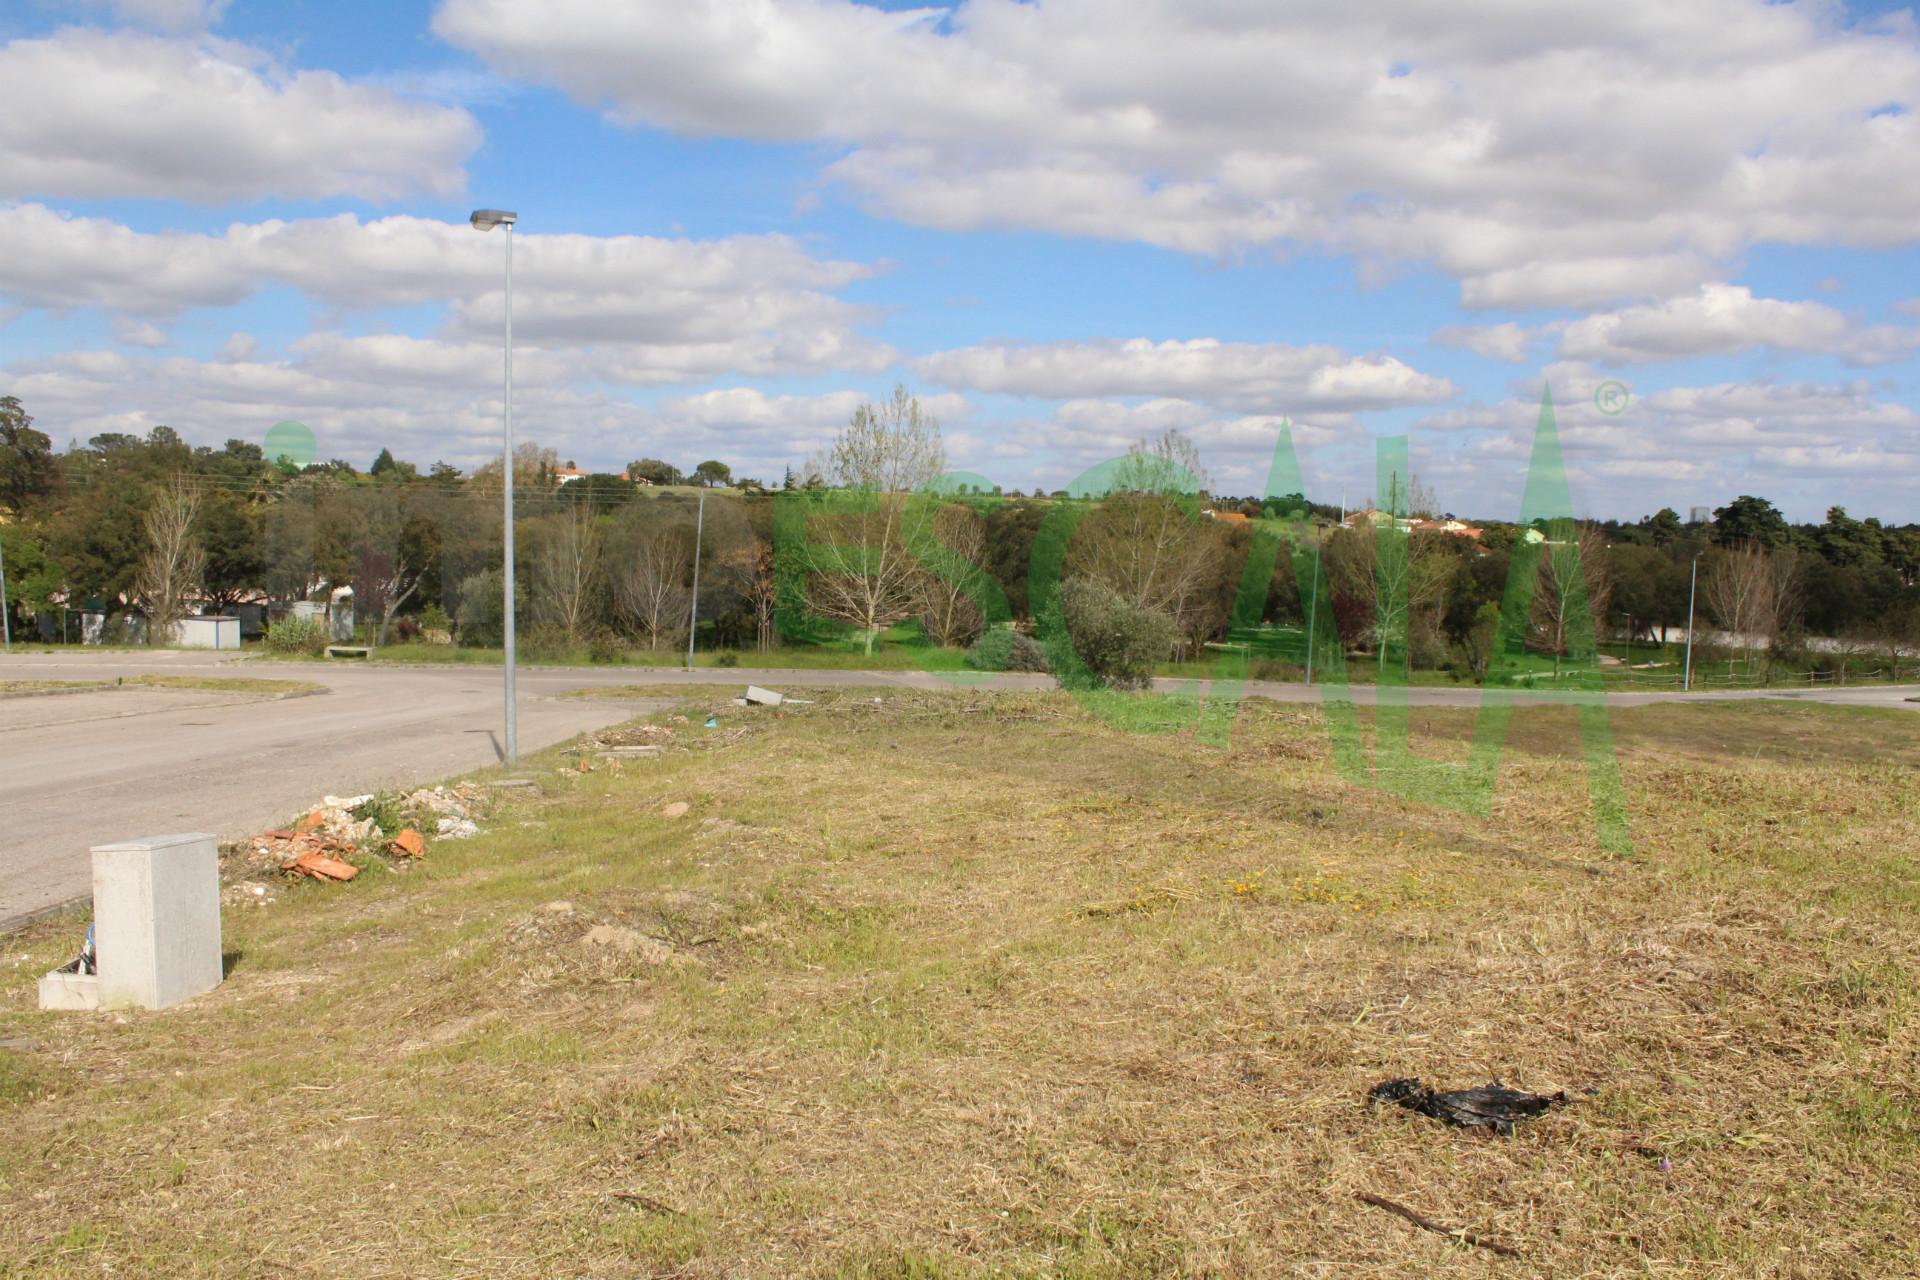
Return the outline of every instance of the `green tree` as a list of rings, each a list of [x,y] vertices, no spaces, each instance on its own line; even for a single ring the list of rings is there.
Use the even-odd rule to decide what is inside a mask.
[[[29,502],[51,493],[59,476],[49,437],[31,426],[32,420],[15,396],[0,397],[0,505],[16,513],[23,511]]]
[[[700,462],[696,467],[694,474],[695,482],[706,487],[719,487],[731,484],[731,470],[725,463],[711,459]]]
[[[1664,507],[1643,522],[1653,545],[1663,549],[1675,542],[1684,533],[1684,525],[1678,513],[1670,507]]]
[[[677,485],[682,483],[683,477],[677,469],[662,460],[649,458],[642,458],[629,464],[627,471],[629,478],[636,483],[643,481],[655,485]]]
[[[1770,502],[1760,497],[1742,495],[1729,504],[1714,511],[1712,536],[1715,543],[1724,546],[1750,545],[1771,548],[1781,545],[1788,538],[1788,528],[1782,513]]]

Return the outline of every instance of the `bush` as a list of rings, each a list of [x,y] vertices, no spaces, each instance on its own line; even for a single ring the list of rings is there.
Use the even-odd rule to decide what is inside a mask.
[[[318,656],[329,642],[325,624],[321,619],[288,616],[269,623],[264,636],[264,643],[269,651],[284,655],[305,654]]]
[[[726,650],[719,653],[715,660],[714,666],[724,668],[733,668],[739,666],[739,654],[733,650]]]
[[[596,627],[587,636],[587,648],[590,661],[597,664],[616,664],[625,657],[626,647],[621,637],[609,627]]]
[[[1068,579],[1049,608],[1044,632],[1051,666],[1056,674],[1070,673],[1076,682],[1122,689],[1140,689],[1148,686],[1157,666],[1170,655],[1177,635],[1171,618],[1156,610],[1134,606],[1106,585],[1089,579]]]
[[[503,576],[499,570],[487,570],[467,577],[461,584],[459,592],[457,642],[463,647],[499,647],[504,643]]]
[[[430,603],[422,611],[419,618],[420,629],[430,640],[437,634],[443,636],[451,634],[452,624],[444,608],[439,603]]]
[[[968,650],[964,659],[966,666],[985,671],[1029,672],[1046,673],[1051,670],[1045,648],[1034,639],[1009,627],[999,626],[985,631]]]

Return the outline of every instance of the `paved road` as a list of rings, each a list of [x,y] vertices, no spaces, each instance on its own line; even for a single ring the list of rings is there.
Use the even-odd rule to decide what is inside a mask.
[[[207,652],[110,653],[77,651],[0,657],[0,679],[101,679],[150,673],[244,675],[308,680],[326,685],[325,694],[277,701],[204,692],[131,690],[0,700],[0,929],[13,919],[86,892],[90,845],[162,831],[205,829],[236,837],[283,820],[329,792],[344,794],[426,782],[497,761],[500,718],[499,668],[255,663]],[[753,682],[774,687],[947,687],[928,673],[746,669],[528,669],[521,672],[520,745],[530,751],[639,713],[645,703],[558,697],[572,689]],[[1751,699],[1759,696],[1920,710],[1920,686],[1869,687],[1761,694],[1745,691],[1681,695],[1652,692],[1609,694],[1610,705]],[[1465,686],[1409,689],[1415,706],[1478,706],[1482,691]],[[1295,684],[1248,682],[1245,695],[1291,702],[1318,702],[1322,689]],[[1051,689],[1049,677],[1008,675],[985,682],[992,689]],[[1355,701],[1371,703],[1372,688],[1355,686]]]
[[[268,669],[224,665],[213,655],[165,653],[17,655],[0,659],[0,679],[108,679],[145,673],[265,676],[322,682],[326,693],[278,700],[193,690],[116,690],[0,699],[0,924],[88,893],[90,846],[112,840],[190,829],[236,837],[285,821],[328,793],[349,794],[423,783],[497,762],[501,711],[498,669],[421,670],[340,665]],[[578,682],[535,675],[523,681],[518,728],[520,748],[528,752],[639,713],[641,706],[627,700],[559,699],[553,695]]]

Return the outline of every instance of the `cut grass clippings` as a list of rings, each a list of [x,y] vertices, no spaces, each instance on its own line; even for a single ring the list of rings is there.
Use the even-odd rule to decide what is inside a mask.
[[[503,791],[482,837],[432,844],[411,873],[289,888],[274,905],[228,911],[226,985],[165,1014],[44,1015],[32,1010],[32,979],[73,952],[77,921],[45,922],[7,940],[0,993],[0,1049],[0,1274],[971,1277],[1366,1276],[1907,1276],[1920,1270],[1920,864],[1920,715],[1801,705],[1662,704],[1613,714],[1635,850],[1615,858],[1596,846],[1571,712],[1521,708],[1490,817],[1467,817],[1339,783],[1316,709],[1247,702],[1226,752],[1182,734],[1128,735],[1092,719],[1065,695],[826,690],[806,707],[733,708],[718,694],[688,695],[663,756],[581,771],[558,751],[534,761],[540,787]],[[1396,1077],[1566,1092],[1573,1101],[1497,1139],[1364,1102],[1369,1086]],[[1445,759],[1465,754],[1469,713],[1415,709],[1414,750]]]

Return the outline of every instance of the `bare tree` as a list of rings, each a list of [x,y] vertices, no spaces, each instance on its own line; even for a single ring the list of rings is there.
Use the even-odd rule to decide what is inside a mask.
[[[1407,648],[1397,656],[1403,667],[1410,669],[1415,618],[1434,625],[1459,566],[1457,558],[1449,554],[1436,534],[1417,532],[1408,527],[1407,511],[1410,495],[1419,495],[1424,508],[1431,505],[1431,496],[1415,482],[1404,486],[1395,475],[1376,525],[1339,528],[1322,544],[1328,578],[1337,595],[1361,603],[1371,620],[1378,664],[1384,668],[1402,635],[1408,636]]]
[[[601,571],[602,531],[588,503],[577,503],[545,520],[537,543],[533,564],[537,606],[543,620],[562,629],[570,643],[578,642],[590,618]]]
[[[1784,630],[1797,620],[1799,604],[1799,568],[1796,554],[1789,550],[1772,550],[1750,540],[1725,548],[1715,557],[1702,588],[1708,608],[1722,630],[1729,633],[1729,642],[1744,651],[1747,668],[1752,671],[1756,650],[1770,648]]]
[[[836,438],[826,458],[810,465],[808,474],[821,476],[834,490],[822,495],[808,528],[808,604],[816,612],[852,625],[863,633],[867,653],[884,629],[913,615],[922,605],[926,576],[911,549],[925,537],[934,504],[921,494],[945,469],[945,455],[937,422],[902,385],[887,404],[862,406]]]
[[[970,580],[961,574],[944,575],[927,570],[921,624],[929,638],[941,646],[963,646],[971,642],[983,625],[982,613],[969,590]],[[987,524],[975,511],[955,502],[941,506],[934,515],[931,532],[950,556],[970,566],[983,565],[987,551]]]
[[[1598,639],[1598,621],[1606,616],[1611,587],[1606,570],[1606,545],[1603,531],[1595,524],[1558,521],[1541,551],[1537,582],[1530,615],[1530,627],[1536,645],[1554,655],[1556,679],[1561,673],[1563,659],[1570,656],[1574,641],[1580,638]]]
[[[685,524],[663,522],[664,511],[655,504],[634,504],[635,515],[622,530],[612,576],[616,610],[651,649],[661,649],[683,632],[689,614],[692,554],[691,531]]]
[[[157,493],[144,519],[148,547],[136,574],[135,590],[147,618],[147,643],[156,645],[172,639],[179,622],[189,614],[189,597],[200,589],[207,559],[192,529],[200,509],[200,497],[188,484],[184,475],[176,474],[168,485]]]
[[[401,485],[377,484],[352,490],[354,566],[353,578],[356,605],[381,614],[374,647],[385,645],[394,616],[418,588],[425,558],[417,542],[409,539],[407,494]]]
[[[1192,441],[1175,429],[1134,445],[1115,468],[1109,493],[1075,530],[1068,558],[1068,574],[1103,583],[1133,607],[1157,611],[1172,619],[1182,649],[1195,643],[1221,619],[1215,591],[1224,550],[1218,531],[1199,517],[1198,500],[1208,482]]]

